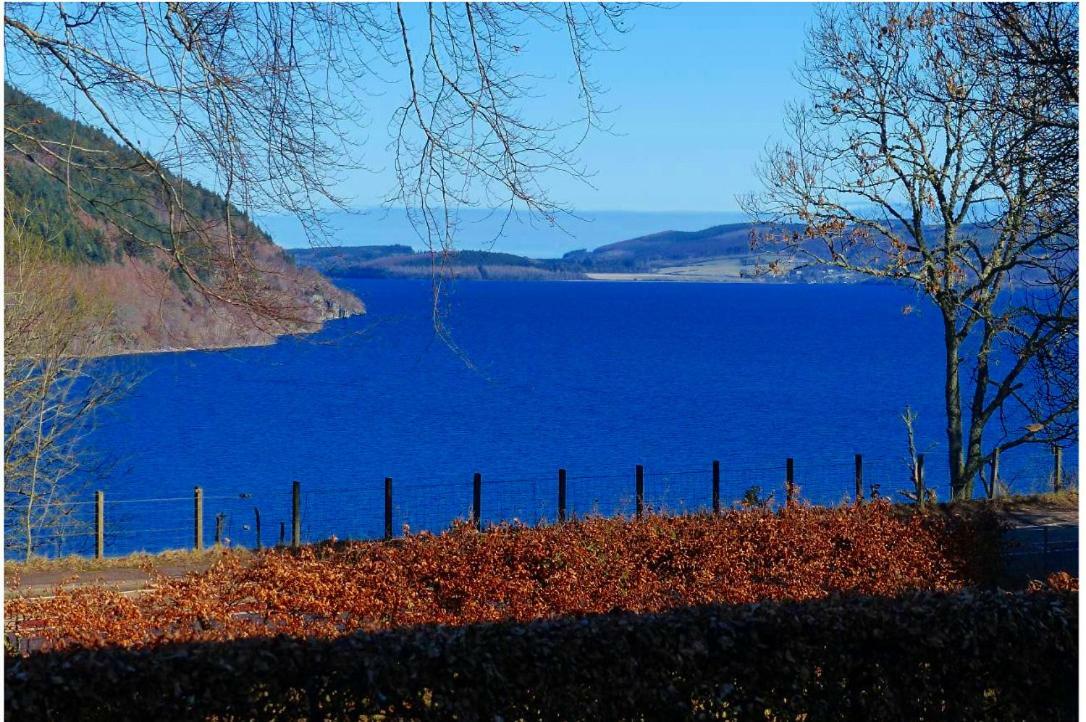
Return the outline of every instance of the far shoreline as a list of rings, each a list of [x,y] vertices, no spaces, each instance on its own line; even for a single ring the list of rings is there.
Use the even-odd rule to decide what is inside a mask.
[[[807,282],[741,277],[706,277],[645,273],[599,273],[585,275],[579,278],[561,277],[528,277],[482,278],[474,276],[442,275],[441,281],[484,283],[502,282],[515,283],[676,283],[730,285],[800,286],[841,286],[870,285],[874,283],[893,285],[892,282],[882,281],[874,279]],[[336,283],[360,281],[429,281],[432,277],[428,275],[406,276],[346,276],[328,275],[329,279]]]

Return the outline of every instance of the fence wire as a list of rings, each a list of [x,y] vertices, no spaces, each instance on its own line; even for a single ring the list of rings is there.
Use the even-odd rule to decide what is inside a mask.
[[[406,532],[441,532],[457,521],[476,521],[483,526],[502,523],[533,525],[556,522],[560,517],[558,469],[493,476],[481,473],[477,511],[473,473],[416,478],[391,478],[391,531],[394,537]],[[291,481],[266,488],[202,495],[202,544],[253,548],[287,544],[293,540],[295,499]],[[348,483],[306,479],[299,482],[299,541],[380,539],[386,532],[385,476]],[[197,545],[195,495],[167,494],[146,498],[114,498],[107,493],[104,500],[103,541],[106,555],[193,548]],[[565,469],[565,515],[568,520],[591,515],[632,517],[639,505],[634,464],[627,469]],[[711,511],[714,491],[713,461],[672,469],[643,468],[641,505],[646,513],[684,514]],[[722,509],[748,505],[784,506],[789,493],[787,460],[722,457],[719,461],[719,502]],[[857,463],[853,454],[793,460],[792,489],[796,502],[823,505],[853,503],[857,493]],[[50,556],[95,553],[98,540],[95,498],[69,504],[69,520],[62,528],[38,530],[38,553]],[[899,456],[863,456],[860,471],[862,498],[915,502],[915,487],[909,463]],[[1033,464],[1002,479],[1004,489],[1021,492],[1052,489],[1053,471]],[[951,497],[946,482],[935,478],[925,485],[941,501]],[[1077,464],[1065,459],[1063,487],[1077,485]],[[20,510],[18,504],[5,499],[7,526]],[[984,494],[979,482],[975,494]]]

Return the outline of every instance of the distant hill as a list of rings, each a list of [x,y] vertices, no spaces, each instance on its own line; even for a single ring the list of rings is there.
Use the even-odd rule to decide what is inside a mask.
[[[643,270],[665,263],[732,256],[751,255],[750,242],[751,224],[742,223],[715,226],[698,231],[664,231],[601,246],[592,251],[575,251],[564,255],[562,260],[611,271],[620,269]]]
[[[593,248],[664,229],[694,231],[724,224],[746,222],[746,215],[737,211],[695,212],[591,210],[578,208],[574,214],[559,214],[553,224],[523,212],[510,214],[506,209],[457,207],[450,210],[449,221],[455,225],[458,247],[500,251],[531,258],[556,258],[568,251],[580,248]],[[342,246],[351,245],[405,244],[418,246],[421,240],[412,220],[419,212],[395,207],[369,207],[350,211],[330,210],[321,215],[325,233],[318,245]],[[285,248],[302,248],[311,246],[302,224],[292,216],[267,214],[257,217],[257,222]]]
[[[505,253],[482,251],[460,251],[435,259],[438,264],[444,263],[443,272],[459,278],[537,280],[560,279],[701,281],[783,283],[844,283],[873,282],[872,278],[827,266],[797,268],[795,260],[781,252],[766,248],[751,249],[752,232],[765,230],[744,222],[714,226],[697,231],[662,231],[600,246],[592,250],[569,251],[560,258],[536,259]],[[414,252],[405,245],[387,246],[341,246],[313,249],[296,249],[291,251],[299,264],[313,267],[333,276],[370,278],[427,277],[432,273],[431,254]],[[970,234],[982,245],[992,243],[994,236],[992,229],[964,225],[961,232]],[[775,260],[785,272],[779,274],[766,274],[765,267]],[[821,241],[811,240],[812,250],[821,251]],[[933,235],[942,232],[938,226],[928,228]],[[802,232],[802,226],[797,225],[787,230]],[[1019,271],[1014,280],[1019,280],[1026,275]]]
[[[557,260],[538,260],[512,254],[473,250],[457,251],[446,256],[414,252],[410,247],[401,245],[382,246],[343,246],[294,249],[290,251],[298,265],[314,268],[332,277],[367,278],[399,278],[430,277],[436,268],[442,274],[456,278],[484,280],[560,280],[584,278],[583,273]]]
[[[255,323],[246,311],[199,293],[187,278],[177,272],[164,251],[153,248],[124,232],[123,226],[140,227],[142,238],[171,249],[164,203],[155,200],[157,189],[148,165],[99,130],[63,116],[10,85],[5,85],[5,201],[9,208],[25,209],[26,230],[43,238],[55,250],[60,261],[77,269],[76,281],[110,303],[114,310],[116,351],[265,344],[279,334],[312,331],[325,319],[362,312],[362,304],[353,296],[335,287],[313,269],[297,268],[288,255],[238,209],[231,209],[235,228],[252,255],[260,276],[249,283],[288,310],[292,320]],[[185,205],[203,225],[202,232],[213,238],[227,238],[221,228],[226,203],[220,196],[193,183],[180,183]],[[198,248],[191,249],[200,279],[212,279],[217,269]],[[91,157],[108,157],[115,170],[88,172],[83,167]],[[73,203],[64,185],[44,169],[68,178],[74,195],[95,199],[95,203]],[[29,144],[19,133],[28,127],[44,147]],[[63,148],[63,155],[51,153],[49,149]]]
[[[635,278],[647,280],[753,280],[757,264],[766,263],[773,256],[750,251],[750,224],[727,224],[696,231],[665,231],[605,245],[595,249],[571,251],[559,258],[534,259],[512,254],[486,251],[458,251],[443,259],[439,256],[435,259],[447,274],[460,278],[522,280],[550,280],[604,278]],[[391,246],[342,246],[312,249],[295,249],[290,251],[300,265],[310,266],[332,276],[364,278],[427,277],[433,272],[430,253],[416,253],[404,245]],[[816,280],[812,277],[782,280]]]

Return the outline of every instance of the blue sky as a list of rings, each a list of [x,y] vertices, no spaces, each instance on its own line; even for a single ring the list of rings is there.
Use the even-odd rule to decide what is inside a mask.
[[[633,29],[620,39],[621,51],[598,56],[593,66],[594,77],[608,90],[604,103],[616,109],[610,117],[617,135],[596,135],[583,147],[582,158],[595,173],[592,191],[570,181],[553,189],[555,194],[579,208],[643,211],[723,211],[736,209],[735,195],[753,189],[752,169],[771,134],[780,134],[785,103],[803,96],[792,72],[802,53],[804,33],[813,16],[812,4],[704,4],[690,3],[663,9],[643,7],[633,14]]]
[[[804,96],[792,73],[801,58],[805,31],[815,18],[813,4],[687,3],[664,8],[641,7],[630,16],[630,32],[617,38],[615,51],[594,56],[591,75],[606,91],[601,103],[608,108],[612,133],[595,132],[581,147],[578,155],[591,174],[590,185],[557,174],[547,179],[551,197],[575,210],[585,221],[569,218],[561,231],[526,222],[512,223],[502,238],[494,238],[493,223],[472,212],[458,234],[458,248],[488,248],[543,257],[556,256],[576,248],[592,247],[661,230],[691,230],[741,220],[735,197],[756,188],[753,169],[768,140],[781,135],[785,105]],[[351,245],[403,243],[419,247],[419,240],[399,213],[372,209],[389,189],[389,158],[383,148],[384,114],[390,114],[399,97],[393,88],[371,102],[372,126],[365,159],[373,171],[354,173],[340,188],[356,207],[367,210],[360,216],[333,214],[334,242]],[[577,116],[577,101],[568,82],[569,50],[557,36],[531,38],[524,52],[532,72],[554,69],[536,91],[546,99],[540,106],[558,118]],[[294,219],[265,216],[258,220],[284,246],[306,245],[300,226]]]
[[[601,104],[612,111],[607,116],[612,132],[594,132],[579,150],[579,157],[590,173],[590,185],[557,175],[546,180],[552,197],[578,210],[665,211],[734,211],[736,195],[753,189],[752,169],[769,138],[781,132],[784,107],[804,94],[793,78],[794,65],[801,59],[805,29],[813,21],[813,4],[686,3],[665,7],[640,7],[629,15],[629,33],[615,37],[616,51],[594,55],[590,76],[606,90]],[[528,111],[559,120],[577,117],[578,105],[570,81],[569,48],[557,33],[529,38],[521,60],[532,73],[550,73],[535,89],[544,98]],[[393,84],[384,95],[369,102],[372,119],[365,154],[372,172],[355,172],[341,187],[357,207],[375,206],[389,189],[386,120],[401,97]]]
[[[589,184],[557,173],[542,178],[552,199],[593,222],[568,222],[566,232],[520,223],[495,244],[489,221],[466,226],[461,248],[486,247],[547,256],[661,230],[691,230],[738,220],[736,196],[756,189],[753,169],[767,142],[781,134],[785,105],[804,96],[792,73],[802,54],[805,30],[814,20],[815,5],[792,3],[681,3],[666,7],[637,7],[627,16],[628,33],[612,37],[616,49],[592,56],[591,79],[605,90],[598,103],[609,110],[610,132],[592,132],[578,150],[578,160],[589,172]],[[375,209],[394,188],[389,123],[408,90],[402,68],[373,81],[373,96],[366,99],[366,132],[357,139],[368,170],[351,171],[336,187],[337,193],[356,209]],[[580,115],[568,42],[563,33],[538,31],[525,38],[514,69],[540,77],[523,109],[532,121],[568,121]],[[330,241],[341,243],[418,243],[409,226],[392,214],[372,210],[363,218],[337,214],[341,229]],[[295,221],[266,215],[257,217],[282,246],[306,243]],[[405,6],[408,23],[422,30],[422,6]],[[40,78],[41,88],[25,78],[30,92],[59,89],[52,78]],[[149,128],[140,131],[168,139],[172,128]],[[214,187],[215,183],[193,167],[190,176]]]

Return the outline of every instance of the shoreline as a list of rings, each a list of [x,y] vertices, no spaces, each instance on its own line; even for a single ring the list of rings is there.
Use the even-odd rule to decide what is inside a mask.
[[[786,286],[843,286],[883,284],[869,279],[857,281],[802,282],[736,277],[718,277],[644,273],[591,273],[582,278],[486,278],[454,277],[448,280],[459,282],[488,283],[493,282],[528,283],[680,283],[690,284]],[[239,340],[222,344],[187,346],[170,346],[151,348],[130,348],[114,350],[94,357],[99,359],[126,356],[166,354],[205,351],[221,351],[272,346],[282,338],[293,336],[310,336],[323,330],[328,322],[364,315],[364,312],[322,319],[314,329],[283,332],[258,341]],[[372,281],[429,281],[429,276],[369,278],[333,276],[328,279],[333,282]]]
[[[695,284],[788,286],[844,286],[882,284],[887,282],[872,279],[805,282],[739,277],[697,277],[647,273],[643,274],[601,273],[587,274],[580,278],[482,278],[462,276],[441,276],[443,281],[482,283],[502,282],[515,283],[684,283]],[[403,276],[381,277],[343,276],[329,276],[333,280],[339,282],[378,281],[431,281],[431,276]]]
[[[328,322],[340,320],[365,315],[365,311],[326,318],[316,322],[316,327],[311,330],[297,330],[271,335],[265,340],[253,341],[239,340],[223,344],[194,346],[126,349],[121,349],[98,355],[93,358],[100,359],[140,355],[154,355],[206,351],[226,351],[230,350],[265,347],[274,345],[284,337],[313,335],[323,330]]]

